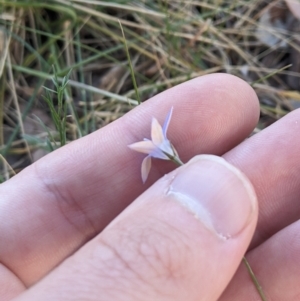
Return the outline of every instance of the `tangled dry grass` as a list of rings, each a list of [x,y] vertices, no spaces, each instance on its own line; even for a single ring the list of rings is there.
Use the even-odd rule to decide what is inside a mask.
[[[74,140],[108,124],[125,113],[137,104],[137,92],[134,87],[119,20],[123,27],[138,90],[138,94],[142,101],[168,88],[197,76],[217,72],[226,72],[242,78],[251,84],[258,94],[261,104],[261,119],[256,131],[264,128],[300,105],[300,9],[297,0],[253,1],[199,0],[117,0],[113,1],[83,0],[54,0],[42,2],[38,0],[0,0],[0,130],[1,172],[0,180],[4,181],[13,174],[13,170],[17,172],[49,151],[49,133],[55,136],[55,128],[47,105],[43,98],[45,86],[51,89],[55,88],[51,79],[55,68],[59,80],[72,69],[69,84],[64,91],[64,98],[67,104],[66,128],[68,141]],[[53,94],[54,106],[58,102]]]

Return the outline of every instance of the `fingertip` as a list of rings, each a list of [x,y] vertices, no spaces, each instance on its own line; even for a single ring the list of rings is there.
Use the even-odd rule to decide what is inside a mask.
[[[137,269],[147,278],[148,288],[148,295],[153,297],[153,292],[160,288],[162,293],[171,296],[169,300],[217,300],[233,276],[248,246],[255,228],[257,217],[257,202],[254,190],[248,179],[236,168],[228,163],[224,159],[214,156],[203,155],[197,157],[158,181],[151,187],[109,225],[99,237],[100,242],[102,237],[105,241],[110,240],[111,244],[122,253],[125,247],[133,253],[129,255],[125,251],[127,258],[135,258],[134,262],[127,262],[130,271]],[[202,285],[201,293],[197,289],[197,283]],[[180,280],[181,286],[176,285]],[[161,283],[166,284],[162,288]]]
[[[251,118],[255,126],[259,118],[260,109],[258,96],[253,88],[244,80],[234,75],[223,73],[215,73],[202,76],[194,79],[196,85],[198,81],[202,80],[202,85],[206,85],[208,87],[207,92],[208,95],[214,91],[219,91],[220,97],[223,101],[223,103],[230,103],[230,99],[240,110],[240,114],[247,118]]]

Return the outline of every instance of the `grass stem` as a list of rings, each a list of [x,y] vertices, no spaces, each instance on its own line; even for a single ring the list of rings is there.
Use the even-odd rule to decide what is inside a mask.
[[[244,255],[243,260],[243,261],[253,282],[259,294],[262,301],[267,301],[267,299],[261,286],[258,281],[258,280],[251,267],[248,261]]]

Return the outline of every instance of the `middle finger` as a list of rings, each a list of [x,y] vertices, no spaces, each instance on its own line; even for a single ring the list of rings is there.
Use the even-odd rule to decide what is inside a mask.
[[[266,129],[247,140],[225,154],[224,158],[245,173],[254,186],[259,202],[259,218],[257,228],[251,245],[251,249],[261,243],[274,234],[288,225],[299,219],[300,215],[300,143],[300,110],[295,110]]]

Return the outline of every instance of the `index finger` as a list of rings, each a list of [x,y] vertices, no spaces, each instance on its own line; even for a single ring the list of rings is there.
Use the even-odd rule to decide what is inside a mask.
[[[0,216],[1,225],[0,230],[0,260],[18,276],[27,285],[34,283],[73,252],[98,233],[133,200],[162,175],[175,168],[170,162],[155,161],[148,183],[143,185],[140,176],[140,166],[143,156],[128,149],[127,145],[149,136],[151,119],[153,115],[161,122],[170,108],[174,106],[173,119],[170,124],[168,135],[184,162],[197,154],[204,153],[221,155],[242,141],[253,129],[258,119],[258,102],[254,90],[243,81],[235,77],[223,74],[216,74],[195,79],[175,87],[158,95],[133,110],[115,122],[104,128],[50,154],[28,168],[0,187],[0,193],[2,197]]]

